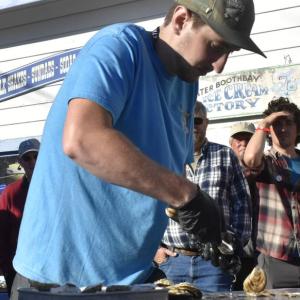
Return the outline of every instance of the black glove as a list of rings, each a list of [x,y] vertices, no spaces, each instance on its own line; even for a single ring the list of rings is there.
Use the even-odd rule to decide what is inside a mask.
[[[238,274],[241,269],[241,261],[239,256],[237,255],[232,255],[228,256],[224,255],[221,254],[219,257],[219,265],[221,269],[228,273],[232,275],[234,275]]]
[[[216,244],[208,243],[203,246],[202,251],[202,257],[206,260],[211,260],[211,262],[214,266],[219,267],[224,271],[232,275],[236,275],[240,271],[241,267],[241,263],[239,255],[237,254],[239,251],[239,243],[232,232],[226,232],[222,234],[222,240],[229,244],[233,246],[233,254],[227,255],[220,252],[219,248]]]
[[[219,208],[215,201],[206,193],[200,190],[199,186],[196,196],[192,200],[182,207],[177,210],[177,218],[179,223],[184,231],[188,233],[193,234],[202,242],[211,242],[214,244],[219,245],[221,242],[221,229],[223,223],[219,209]]]
[[[241,267],[241,261],[239,256],[235,254],[231,255],[227,255],[221,254],[221,253],[217,247],[213,246],[212,245],[211,252],[211,256],[212,254],[211,260],[212,264],[217,267],[219,266],[222,270],[232,275],[235,275],[240,271]]]

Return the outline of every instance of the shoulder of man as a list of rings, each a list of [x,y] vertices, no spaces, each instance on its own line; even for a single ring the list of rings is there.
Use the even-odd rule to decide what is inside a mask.
[[[1,201],[7,197],[11,197],[22,187],[23,181],[23,177],[14,182],[10,183],[3,191],[0,197],[0,201]]]

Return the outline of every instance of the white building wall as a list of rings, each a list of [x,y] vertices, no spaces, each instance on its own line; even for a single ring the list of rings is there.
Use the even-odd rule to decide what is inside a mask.
[[[72,0],[47,0],[40,4],[35,3],[20,9],[9,9],[5,11],[0,11],[0,48],[0,74],[72,48],[82,47],[98,28],[107,24],[122,21],[130,21],[139,23],[149,30],[153,29],[161,23],[162,18],[172,1],[144,0],[131,1],[119,0],[108,0],[104,1],[92,0],[82,1]],[[232,54],[225,68],[224,73],[238,72],[244,70],[291,64],[300,64],[300,0],[254,0],[256,9],[256,20],[252,33],[252,38],[267,55],[267,59],[243,50]],[[6,141],[31,136],[40,136],[51,104],[61,84],[56,83],[33,92],[0,103],[0,152],[9,150],[16,145]],[[227,138],[230,122],[229,120],[219,123],[209,124],[208,137],[212,140],[227,144]]]
[[[267,67],[284,66],[291,64],[300,64],[300,0],[254,0],[256,13],[256,19],[252,31],[251,37],[260,48],[267,55],[267,59],[244,50],[233,53],[228,61],[223,73],[224,74]],[[209,125],[207,135],[211,141],[228,145],[229,138],[230,126],[240,119],[238,115],[236,120],[231,119],[218,122],[212,121]],[[253,122],[255,125],[260,121],[254,116],[249,116],[248,120]],[[294,102],[300,107],[300,102],[298,99]]]
[[[256,18],[252,31],[252,38],[266,54],[268,58],[266,59],[242,50],[233,54],[224,71],[229,72],[266,67],[270,66],[283,65],[289,63],[300,63],[300,57],[299,53],[300,47],[300,0],[255,0]]]

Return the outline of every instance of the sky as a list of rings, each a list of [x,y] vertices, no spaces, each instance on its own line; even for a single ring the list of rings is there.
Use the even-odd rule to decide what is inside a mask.
[[[29,3],[33,2],[42,1],[40,0],[1,0],[0,3],[0,9],[3,9],[11,7],[20,5]]]

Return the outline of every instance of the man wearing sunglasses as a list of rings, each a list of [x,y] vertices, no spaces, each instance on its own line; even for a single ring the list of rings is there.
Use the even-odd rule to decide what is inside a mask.
[[[29,139],[24,141],[19,145],[18,156],[18,161],[20,165],[24,170],[25,174],[22,178],[8,185],[1,195],[0,202],[0,265],[3,271],[7,287],[8,295],[10,295],[13,280],[15,275],[15,271],[12,264],[12,261],[16,251],[18,234],[28,190],[30,181],[33,173],[39,149],[40,143],[37,139]]]
[[[201,190],[205,191],[218,206],[224,218],[224,228],[231,233],[230,240],[235,250],[234,255],[222,256],[219,251],[206,243],[202,243],[195,235],[188,234],[178,223],[171,219],[170,220],[162,241],[163,247],[158,250],[155,259],[168,278],[172,280],[176,283],[186,281],[190,282],[196,285],[204,292],[214,292],[229,291],[233,281],[233,277],[239,269],[239,256],[243,245],[249,240],[251,229],[249,206],[250,201],[247,188],[247,184],[238,160],[234,153],[229,147],[208,141],[206,137],[206,132],[208,124],[207,114],[205,106],[201,103],[197,101],[195,110],[194,127],[194,163],[187,165],[186,171],[188,179],[199,186]]]

